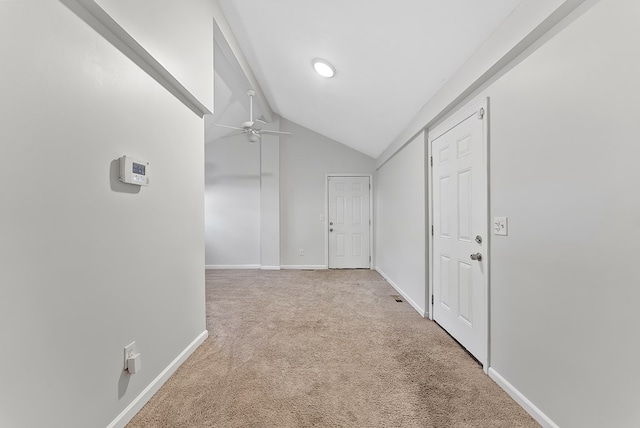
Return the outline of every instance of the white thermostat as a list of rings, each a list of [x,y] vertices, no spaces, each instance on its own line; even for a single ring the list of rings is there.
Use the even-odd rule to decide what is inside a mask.
[[[149,162],[138,160],[126,155],[125,155],[120,158],[120,176],[119,178],[122,182],[136,185],[145,186],[149,185]]]

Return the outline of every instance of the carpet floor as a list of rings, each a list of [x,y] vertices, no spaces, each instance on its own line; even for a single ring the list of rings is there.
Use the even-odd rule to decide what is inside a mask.
[[[131,421],[127,428],[150,427],[428,427],[539,427],[537,423],[482,371],[482,367],[436,324],[419,316],[406,302],[399,303],[391,296],[397,294],[377,272],[366,270],[264,271],[208,270],[206,274],[207,327],[211,335],[190,357]]]

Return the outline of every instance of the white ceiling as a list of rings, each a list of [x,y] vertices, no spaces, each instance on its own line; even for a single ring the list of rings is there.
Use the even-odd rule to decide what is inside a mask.
[[[272,109],[281,116],[375,158],[398,136],[426,103],[521,2],[521,0],[335,0],[314,1],[306,0],[218,0],[221,7]],[[333,79],[322,78],[313,72],[311,60],[318,57],[328,59],[338,70]]]

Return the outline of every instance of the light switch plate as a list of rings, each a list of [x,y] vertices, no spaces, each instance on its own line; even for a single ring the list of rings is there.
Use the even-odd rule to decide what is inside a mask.
[[[124,350],[124,370],[128,370],[128,359],[132,356],[137,352],[136,349],[135,341],[125,347]]]
[[[494,234],[495,235],[503,236],[507,236],[508,234],[508,218],[506,217],[494,217],[493,223],[492,226]]]

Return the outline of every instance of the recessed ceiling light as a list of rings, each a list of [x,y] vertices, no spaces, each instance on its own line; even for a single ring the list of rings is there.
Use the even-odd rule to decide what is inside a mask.
[[[314,68],[317,73],[324,77],[330,78],[334,76],[336,72],[335,68],[328,61],[321,59],[315,59],[311,62]]]

